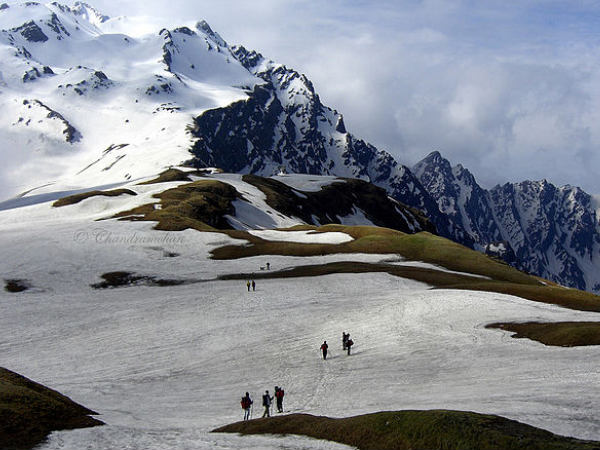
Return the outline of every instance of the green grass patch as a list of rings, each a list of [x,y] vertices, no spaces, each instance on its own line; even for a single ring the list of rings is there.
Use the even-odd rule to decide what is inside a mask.
[[[135,192],[129,189],[117,189],[113,190],[107,191],[102,191],[96,190],[72,195],[59,199],[54,202],[52,206],[55,207],[60,207],[75,204],[81,202],[81,201],[91,197],[98,196],[114,197],[119,196],[125,194],[134,196],[137,195]]]
[[[289,230],[313,230],[317,232],[341,232],[349,234],[354,240],[340,244],[313,244],[267,241],[255,238],[244,232],[227,232],[233,237],[250,240],[251,246],[227,246],[214,250],[212,254],[214,259],[234,259],[243,257],[263,255],[312,256],[341,253],[398,254],[409,260],[422,261],[439,265],[451,270],[482,275],[498,280],[521,284],[540,285],[538,280],[517,270],[506,264],[444,238],[425,232],[409,234],[387,228],[368,226],[325,225],[320,227],[301,226]]]
[[[191,181],[189,174],[178,169],[171,168],[159,174],[157,178],[147,181],[139,183],[139,185],[145,185],[161,183],[169,182],[184,181]]]
[[[405,411],[383,412],[339,419],[305,414],[296,414],[239,422],[213,430],[213,432],[227,432],[247,434],[263,434],[300,435],[342,443],[363,450],[562,450],[585,450],[600,449],[600,442],[586,441],[557,435],[535,427],[494,415],[487,415],[470,412],[439,410],[430,411]]]
[[[89,416],[96,413],[74,402],[65,396],[6,369],[0,367],[0,448],[5,449],[19,449],[32,448],[43,441],[51,431],[58,430],[81,428],[102,425],[102,422]]]
[[[158,222],[154,229],[169,231],[181,231],[189,228],[201,231],[216,231],[231,228],[224,216],[228,214],[234,214],[234,209],[232,203],[239,195],[233,186],[216,180],[206,179],[184,184],[155,195],[152,197],[159,199],[161,203],[143,205],[128,211],[118,213],[115,217],[128,220],[135,220],[154,221]]]
[[[497,329],[515,333],[512,338],[526,338],[532,340],[551,346],[555,346],[570,347],[579,346],[600,345],[600,322],[561,322],[551,323],[528,322],[524,323],[496,323],[485,326],[486,328]]]
[[[512,295],[539,302],[557,305],[578,310],[600,312],[600,297],[587,292],[565,288],[526,274],[502,262],[441,237],[425,232],[409,234],[390,229],[370,226],[354,226],[328,225],[317,227],[302,225],[287,230],[312,230],[316,232],[344,232],[353,237],[353,241],[340,244],[314,244],[266,241],[243,231],[228,231],[227,234],[234,238],[247,240],[250,244],[241,246],[233,245],[221,247],[211,251],[214,259],[230,259],[262,255],[315,256],[339,253],[367,253],[400,255],[408,260],[423,261],[455,271],[480,275],[490,279],[480,278],[428,269],[398,266],[389,264],[343,263],[299,267],[292,270],[282,272],[272,271],[253,274],[231,275],[238,280],[252,275],[257,278],[273,277],[315,276],[333,273],[383,272],[423,282],[439,288],[494,292]]]

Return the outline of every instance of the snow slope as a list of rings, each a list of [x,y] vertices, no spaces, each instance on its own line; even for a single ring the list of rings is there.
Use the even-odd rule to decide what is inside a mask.
[[[216,275],[257,271],[269,261],[272,270],[339,260],[374,262],[389,259],[389,255],[332,255],[320,257],[256,257],[227,261],[209,260],[208,253],[211,248],[237,242],[218,233],[156,231],[146,222],[94,221],[124,207],[144,203],[160,185],[144,185],[136,197],[91,198],[71,206],[55,209],[44,203],[0,212],[0,273],[4,279],[25,278],[33,288],[18,295],[0,291],[0,352],[5,366],[60,391],[102,414],[106,427],[54,433],[42,449],[183,449],[245,448],[264,449],[330,449],[347,447],[294,437],[245,437],[208,434],[211,428],[243,418],[238,399],[248,390],[256,401],[254,417],[260,414],[260,394],[278,384],[286,389],[285,411],[341,416],[384,410],[446,408],[498,414],[557,432],[582,438],[600,439],[600,421],[595,413],[600,405],[600,393],[592,388],[599,380],[596,348],[552,348],[526,340],[514,340],[502,331],[484,329],[486,323],[503,320],[599,320],[598,314],[573,311],[499,294],[432,289],[424,284],[383,274],[341,274],[307,278],[258,280],[256,292],[247,292],[244,281],[216,281]],[[126,269],[137,274],[196,281],[190,284],[168,287],[137,286],[102,290],[91,289],[102,273]],[[354,354],[346,357],[339,346],[342,331],[350,332],[355,344]],[[331,357],[323,362],[318,349],[324,338],[330,343]]]

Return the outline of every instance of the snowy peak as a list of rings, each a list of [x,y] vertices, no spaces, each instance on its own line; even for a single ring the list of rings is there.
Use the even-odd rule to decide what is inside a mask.
[[[414,166],[413,171],[426,190],[436,201],[439,211],[447,216],[450,220],[449,237],[466,245],[482,250],[490,240],[486,237],[491,236],[493,241],[499,240],[501,236],[498,229],[494,225],[493,212],[489,205],[488,194],[479,186],[471,173],[461,165],[452,167],[449,161],[443,157],[439,152],[435,151]],[[476,216],[471,216],[471,211],[478,211]],[[482,239],[483,234],[486,238]]]
[[[204,34],[214,42],[218,46],[226,48],[229,46],[224,39],[217,33],[213,31],[209,25],[204,19],[196,23],[196,29]]]
[[[6,5],[0,12],[0,102],[3,114],[0,118],[0,139],[9,147],[22,149],[18,167],[0,168],[7,189],[5,195],[14,195],[52,182],[67,189],[83,188],[91,183],[99,184],[116,183],[158,172],[168,166],[181,164],[190,158],[189,151],[195,139],[189,132],[193,117],[208,109],[225,106],[246,97],[258,82],[263,84],[238,61],[222,38],[204,21],[194,29],[183,27],[146,34],[135,38],[122,34],[102,32],[110,28],[113,21],[86,3],[77,3],[72,7],[57,3],[30,3]],[[57,165],[55,158],[60,155],[64,156]]]
[[[87,21],[93,25],[98,26],[110,20],[110,17],[101,13],[93,7],[88,4],[84,2],[75,2],[74,6],[71,10],[73,13]],[[63,6],[55,2],[52,4],[60,8],[64,8]]]

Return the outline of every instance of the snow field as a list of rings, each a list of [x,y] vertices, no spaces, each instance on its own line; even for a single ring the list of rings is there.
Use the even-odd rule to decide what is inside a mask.
[[[241,441],[235,436],[205,434],[215,426],[242,419],[239,398],[248,390],[255,400],[254,418],[262,412],[260,394],[278,384],[286,389],[285,411],[341,416],[396,409],[452,408],[499,414],[558,432],[585,438],[598,438],[600,427],[593,413],[600,402],[600,395],[588,386],[599,381],[593,357],[598,352],[595,348],[557,349],[524,340],[514,340],[502,332],[482,328],[489,321],[518,319],[587,320],[597,315],[565,310],[504,295],[427,289],[427,285],[382,274],[340,274],[321,277],[258,281],[256,292],[247,292],[244,281],[216,281],[166,288],[144,286],[96,291],[81,283],[64,293],[60,277],[48,291],[3,296],[0,305],[0,349],[6,366],[59,390],[100,413],[109,426],[94,429],[55,433],[46,448],[215,448],[324,448],[290,438]],[[349,358],[341,350],[341,331],[349,331],[356,344]],[[236,261],[240,270],[253,271],[259,257]],[[309,263],[313,258],[279,258],[273,265]],[[319,347],[324,338],[331,345],[328,361],[321,360]],[[209,266],[220,262],[203,260],[200,265]]]
[[[106,427],[54,433],[43,449],[211,449],[215,448],[290,449],[330,449],[346,447],[306,439],[217,435],[207,433],[211,428],[243,418],[239,400],[247,390],[255,400],[254,418],[262,414],[260,394],[279,385],[286,390],[285,411],[341,417],[384,410],[444,408],[498,414],[562,434],[600,440],[600,420],[594,415],[600,404],[600,393],[592,388],[600,381],[596,365],[598,348],[554,348],[526,340],[515,340],[503,331],[484,329],[485,324],[497,321],[525,321],[598,320],[598,314],[573,311],[495,293],[434,290],[423,284],[383,274],[341,274],[307,278],[258,280],[256,292],[248,292],[244,281],[217,281],[218,274],[258,272],[269,261],[272,270],[337,261],[377,262],[390,259],[390,255],[332,255],[317,257],[264,256],[227,261],[208,260],[210,248],[240,242],[218,233],[156,231],[149,222],[94,221],[99,218],[148,202],[152,194],[172,185],[134,186],[139,196],[93,197],[71,206],[53,208],[47,203],[4,211],[0,215],[0,273],[4,279],[16,278],[30,280],[33,289],[16,295],[0,291],[0,349],[2,365],[57,390],[102,414]],[[169,287],[138,286],[94,291],[90,286],[102,273],[119,270],[157,277],[195,280],[193,284]],[[254,211],[264,207],[262,195],[234,176],[219,178],[236,183]],[[349,357],[341,350],[341,331],[349,332],[355,344]],[[318,348],[325,338],[330,346],[329,359],[323,362]],[[242,220],[253,224],[257,216],[248,214]],[[284,233],[262,230],[259,235]]]

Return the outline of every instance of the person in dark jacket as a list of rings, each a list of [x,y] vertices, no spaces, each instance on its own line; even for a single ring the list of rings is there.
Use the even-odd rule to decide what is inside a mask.
[[[246,392],[244,397],[242,397],[241,404],[242,409],[244,409],[244,420],[248,420],[250,418],[251,410],[251,409],[253,402],[248,392]]]
[[[326,341],[324,341],[320,348],[322,352],[323,356],[323,358],[325,361],[327,357],[328,345]]]
[[[347,355],[350,355],[351,347],[352,347],[354,343],[352,339],[351,340],[348,333],[348,340],[346,341]]]
[[[262,417],[270,417],[270,408],[272,403],[273,397],[269,395],[269,391],[267,390],[263,396],[263,405],[265,408],[265,410]]]

